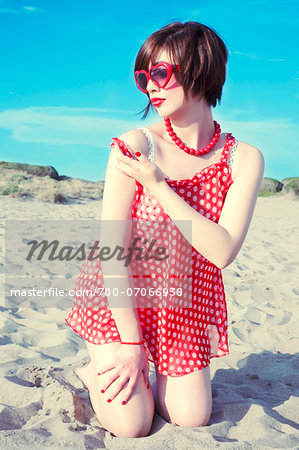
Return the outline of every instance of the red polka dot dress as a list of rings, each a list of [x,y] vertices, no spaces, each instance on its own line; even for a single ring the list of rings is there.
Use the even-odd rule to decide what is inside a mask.
[[[229,351],[227,335],[227,311],[224,287],[221,270],[190,245],[191,251],[189,255],[192,271],[192,281],[189,287],[189,297],[193,302],[187,306],[167,307],[148,307],[137,307],[138,314],[148,359],[155,364],[159,373],[163,375],[180,376],[204,368],[210,364],[210,358],[227,355]],[[100,260],[89,261],[87,255],[75,284],[75,292],[86,290],[93,292],[86,301],[82,302],[82,295],[75,295],[72,309],[66,319],[67,324],[86,341],[97,345],[121,341],[116,324],[108,307],[107,297],[103,293],[99,296],[97,287],[103,286],[103,274]],[[165,177],[167,184],[193,208],[210,220],[218,223],[227,192],[233,181],[231,175],[231,165],[237,142],[228,132],[220,161],[206,167],[189,179],[173,180]],[[132,220],[140,224],[144,218],[165,224],[173,222],[153,195],[136,180],[135,195],[132,205]],[[181,258],[170,258],[170,263],[163,265],[163,280],[169,280],[175,267],[183,274],[187,261]],[[150,131],[146,128],[141,128],[147,137],[149,145],[149,160],[154,162],[154,145]],[[179,245],[174,225],[169,236],[171,245]],[[150,230],[151,236],[158,239],[156,228],[152,226]],[[128,157],[133,157],[124,143],[123,151]],[[160,233],[163,225],[158,228]],[[148,267],[149,273],[154,272]],[[175,252],[181,255],[185,252]]]

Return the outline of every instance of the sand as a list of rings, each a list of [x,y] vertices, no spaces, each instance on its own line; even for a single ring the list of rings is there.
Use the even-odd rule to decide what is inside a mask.
[[[277,196],[258,198],[252,223],[242,248],[234,262],[223,271],[229,318],[229,355],[211,360],[213,411],[208,426],[200,428],[182,428],[168,423],[156,413],[149,436],[142,438],[118,438],[101,428],[88,401],[88,393],[73,371],[77,366],[89,360],[84,341],[67,326],[64,320],[69,309],[62,305],[50,309],[43,306],[8,308],[4,301],[4,242],[5,220],[70,220],[99,219],[101,203],[96,201],[67,205],[28,201],[0,196],[0,233],[1,249],[0,260],[1,304],[0,365],[1,369],[0,414],[0,448],[65,448],[88,449],[102,448],[117,449],[171,449],[228,448],[236,449],[259,448],[299,448],[298,357],[295,352],[299,347],[298,317],[299,279],[298,267],[299,203],[297,199]],[[151,366],[150,384],[155,388],[155,376]]]

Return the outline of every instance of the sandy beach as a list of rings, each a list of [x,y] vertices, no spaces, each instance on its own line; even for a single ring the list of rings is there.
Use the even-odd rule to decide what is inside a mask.
[[[223,271],[229,319],[229,355],[211,360],[211,370],[213,397],[213,411],[208,426],[200,428],[181,428],[167,422],[155,413],[151,431],[147,437],[134,439],[118,438],[101,428],[89,404],[87,392],[73,371],[77,366],[89,360],[84,341],[69,328],[64,320],[69,310],[64,305],[48,308],[43,306],[11,308],[5,303],[4,292],[5,220],[85,220],[100,219],[101,201],[87,200],[79,204],[51,204],[38,201],[0,196],[0,264],[1,310],[0,357],[1,376],[0,407],[0,448],[34,449],[38,448],[115,449],[170,449],[229,448],[233,449],[262,448],[299,448],[299,382],[298,377],[299,359],[295,352],[299,349],[298,312],[299,286],[298,254],[299,234],[299,203],[298,198],[276,195],[267,197],[258,197],[253,219],[243,247],[234,262]],[[155,390],[155,376],[151,365],[151,385]]]

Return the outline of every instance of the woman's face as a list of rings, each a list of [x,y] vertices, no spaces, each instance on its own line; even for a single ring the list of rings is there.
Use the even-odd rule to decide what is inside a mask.
[[[183,88],[181,84],[177,81],[174,73],[173,72],[166,86],[162,88],[158,86],[150,79],[149,79],[147,87],[148,94],[153,105],[160,116],[162,118],[170,117],[181,109],[185,103],[185,96]],[[150,71],[151,67],[161,62],[167,62],[171,65],[171,61],[166,50],[161,50],[157,55],[153,64],[150,64],[148,70]],[[164,100],[160,102],[157,100],[155,103],[154,99],[159,99]]]

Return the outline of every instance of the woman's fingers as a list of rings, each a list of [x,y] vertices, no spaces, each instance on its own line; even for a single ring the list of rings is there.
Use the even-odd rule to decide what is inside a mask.
[[[117,392],[118,394],[117,387],[115,387],[115,383],[114,383],[118,378],[119,380],[119,373],[114,373],[116,374],[112,375],[106,380],[105,381],[102,386],[101,393],[104,393],[108,391],[109,389],[109,394],[111,393],[111,395],[115,392]],[[112,397],[109,395],[110,400],[116,396]]]
[[[123,164],[122,162],[118,162],[116,167],[117,169],[118,170],[126,175],[131,178],[135,179],[133,173],[128,166]]]
[[[116,376],[110,378],[104,385],[101,392],[104,393],[109,389],[109,398],[111,402],[114,399],[122,392],[122,404],[126,404],[130,398],[137,384],[138,374],[129,378],[128,376],[124,377],[119,377],[119,374],[114,375]],[[147,371],[147,375],[143,372],[146,387],[149,389],[150,388],[149,377],[149,371]],[[118,384],[114,383],[116,379],[118,379]],[[127,388],[126,386],[127,383]]]
[[[102,374],[107,372],[112,369],[115,368],[115,364],[116,363],[112,362],[108,364],[107,365],[102,367],[99,369],[98,370],[98,375],[102,375]]]
[[[121,392],[125,392],[124,388],[128,380],[128,378],[126,377],[118,377],[118,382],[113,384],[113,388],[112,386],[110,387],[109,385],[109,398],[111,401],[117,397]]]
[[[143,370],[143,374],[146,387],[149,389],[150,387],[149,376],[150,372],[149,368],[150,369],[148,360],[146,360],[145,363]]]
[[[143,370],[143,373],[145,384],[148,389],[150,388],[149,375],[149,367],[147,367],[147,368]]]
[[[135,155],[138,161],[144,164],[148,162],[149,162],[148,158],[146,158],[144,154],[139,152],[138,150],[136,153],[135,151]]]
[[[137,160],[136,155],[135,157],[134,152],[131,152],[128,148],[127,151],[132,157],[131,159],[127,153],[126,155],[126,150],[122,149],[119,144],[117,144],[115,141],[112,146],[112,143],[110,147],[117,150],[118,151],[117,154],[118,158],[120,156],[126,158],[128,160],[133,159]]]
[[[124,392],[122,400],[123,402],[127,403],[131,396],[137,383],[138,374],[134,376],[130,377],[127,388],[124,391]]]
[[[133,153],[128,145],[124,145],[124,142],[115,138],[113,138],[110,147],[111,149],[115,149],[121,153],[123,155],[130,158],[131,157],[135,159],[134,152]]]

